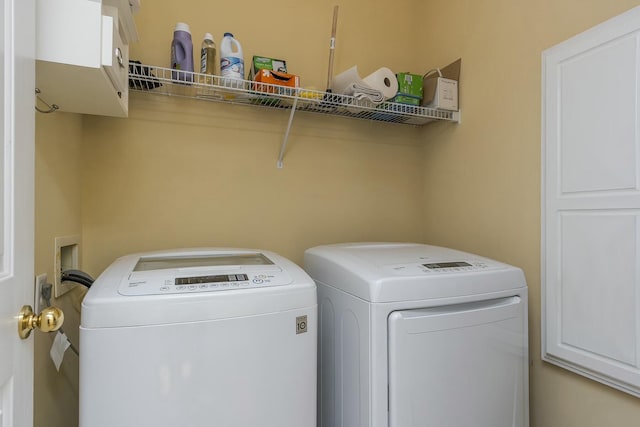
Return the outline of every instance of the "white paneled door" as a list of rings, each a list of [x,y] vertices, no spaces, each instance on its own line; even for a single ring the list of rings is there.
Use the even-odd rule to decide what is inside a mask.
[[[640,6],[543,52],[543,136],[542,307],[542,358],[546,360],[640,397]]]
[[[33,361],[33,339],[21,340],[18,335],[17,315],[23,305],[33,304],[34,174],[34,90],[35,17],[34,0],[1,0],[0,17],[0,47],[2,51],[2,64],[0,72],[0,129],[2,136],[2,147],[0,154],[0,427],[31,427],[33,423],[32,407]]]

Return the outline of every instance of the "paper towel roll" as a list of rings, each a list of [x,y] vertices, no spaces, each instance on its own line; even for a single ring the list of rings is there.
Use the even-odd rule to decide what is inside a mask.
[[[361,79],[357,70],[357,65],[341,73],[332,80],[332,92],[353,96],[360,100],[367,100],[377,105],[395,96],[398,88],[398,84],[393,72],[387,68],[381,68],[363,79]]]
[[[392,98],[397,94],[398,88],[398,83],[395,75],[390,69],[383,67],[377,70],[363,79],[366,84],[382,93],[386,100]]]

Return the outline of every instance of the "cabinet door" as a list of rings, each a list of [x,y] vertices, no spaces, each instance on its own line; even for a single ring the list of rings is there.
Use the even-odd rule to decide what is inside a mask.
[[[100,1],[74,0],[37,0],[36,84],[41,93],[40,97],[49,104],[56,104],[61,111],[78,113],[126,117],[128,113],[128,47],[121,39],[119,30],[120,12],[116,8],[102,5]]]
[[[102,20],[101,3],[98,1],[76,0],[36,0],[36,17],[37,21],[36,38],[36,60],[45,61],[83,67],[90,67],[97,68],[101,66]]]
[[[640,7],[621,15],[544,52],[543,57],[543,98],[542,291],[542,355],[543,359],[640,397],[640,111],[638,103],[640,99]]]

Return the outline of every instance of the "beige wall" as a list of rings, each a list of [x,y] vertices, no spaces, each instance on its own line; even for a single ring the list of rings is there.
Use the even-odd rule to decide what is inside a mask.
[[[520,266],[525,270],[530,289],[531,425],[537,427],[637,426],[640,419],[640,400],[542,362],[540,355],[540,204],[541,84],[541,55],[543,50],[639,4],[637,0],[606,2],[595,0],[546,0],[534,2],[495,0],[450,0],[445,2],[420,3],[418,13],[424,20],[417,37],[424,45],[417,53],[433,59],[433,65],[446,64],[459,56],[463,58],[461,90],[462,123],[456,127],[438,125],[425,127],[424,134],[429,143],[425,145],[424,170],[425,241],[480,253]]]
[[[283,112],[176,101],[164,98],[134,100],[129,120],[86,118],[87,129],[84,162],[92,165],[83,176],[83,230],[85,267],[96,275],[118,256],[131,252],[172,247],[201,246],[225,246],[270,248],[300,263],[305,248],[323,243],[354,240],[416,240],[422,235],[422,172],[421,147],[413,139],[415,131],[411,129],[398,132],[340,120],[299,118],[291,135],[283,170],[275,166],[286,118]]]
[[[37,116],[36,273],[46,272],[52,277],[53,236],[83,233],[83,268],[95,276],[117,257],[131,252],[182,246],[229,246],[269,248],[301,263],[304,248],[322,243],[363,240],[399,240],[424,241],[476,252],[524,267],[530,287],[531,417],[533,427],[635,426],[640,416],[640,400],[540,362],[540,237],[540,57],[542,50],[633,6],[637,1],[564,0],[531,2],[501,0],[428,2],[407,0],[390,8],[381,1],[352,0],[341,2],[335,68],[337,73],[357,63],[363,75],[381,66],[419,73],[462,56],[461,106],[462,124],[435,123],[419,129],[300,114],[295,119],[283,170],[274,167],[288,116],[285,112],[133,94],[128,119],[67,115]],[[324,89],[333,1],[276,0],[269,3],[247,0],[234,8],[203,0],[176,1],[156,0],[136,17],[141,41],[132,47],[131,57],[153,65],[168,66],[170,41],[175,21],[190,23],[197,51],[203,32],[212,32],[219,44],[223,31],[233,31],[243,45],[246,59],[255,54],[286,58],[290,71],[301,75],[303,86]],[[68,427],[77,420],[77,362],[68,354],[59,375],[52,369],[46,337],[36,340],[36,427]],[[59,301],[72,312],[68,330],[75,330],[79,291]]]
[[[170,60],[170,46],[176,22],[187,22],[190,26],[195,51],[199,51],[204,32],[212,33],[219,48],[224,32],[231,32],[241,42],[246,63],[254,55],[285,59],[290,73],[301,75],[301,85],[307,88],[313,87],[324,90],[326,85],[330,38],[334,5],[339,4],[339,12],[335,58],[335,70],[336,74],[356,64],[363,76],[382,66],[388,66],[395,70],[411,69],[417,58],[407,54],[415,41],[406,36],[417,20],[413,8],[402,5],[421,2],[414,0],[404,0],[390,10],[389,3],[382,0],[344,0],[340,2],[329,0],[302,1],[296,0],[273,0],[268,3],[256,0],[249,0],[239,3],[227,4],[202,0],[169,1],[158,0],[148,5],[143,4],[136,20],[140,41],[132,46],[130,57],[148,64],[168,67]],[[385,28],[385,22],[398,23],[393,29]]]
[[[422,234],[422,152],[419,129],[373,126],[369,123],[323,117],[296,117],[282,170],[275,167],[288,116],[284,112],[132,94],[129,120],[66,114],[37,115],[37,175],[36,274],[47,272],[53,278],[53,238],[59,236],[82,234],[82,269],[96,276],[118,256],[137,251],[186,246],[228,246],[269,248],[300,262],[305,248],[322,243],[355,240],[418,240]],[[203,1],[173,2],[167,0],[144,6],[137,20],[141,41],[132,47],[132,58],[167,67],[174,23],[182,19],[191,25],[197,50],[204,32],[212,31],[219,43],[223,31],[234,31],[243,44],[246,58],[256,53],[287,59],[290,71],[302,75],[304,86],[324,89],[333,3],[271,2],[265,11],[262,1],[243,2],[237,13],[224,12],[219,4]],[[382,15],[374,10],[355,16],[365,1],[357,0],[342,5],[338,35],[346,39],[336,57],[337,72],[357,63],[364,75],[385,64],[407,68],[403,49],[397,49],[402,33],[392,38],[375,28],[367,28],[367,22],[379,21]],[[68,351],[59,374],[47,355],[52,337],[38,337],[36,342],[35,427],[69,427],[77,424],[77,358]],[[66,311],[66,331],[76,345],[81,289],[54,301]],[[408,18],[410,13],[399,11],[399,17]],[[372,55],[372,45],[380,48]]]
[[[58,113],[52,114],[36,114],[35,234],[35,275],[46,273],[51,284],[54,276],[54,241],[55,237],[81,234],[81,188],[80,171],[82,166],[80,162],[82,135],[81,115]],[[69,349],[58,373],[48,354],[53,340],[53,334],[34,334],[35,344],[34,367],[34,426],[63,427],[77,425],[78,399],[78,359]],[[66,318],[64,327],[67,335],[77,346],[80,303],[83,290],[77,288],[53,303],[63,309]]]
[[[332,117],[297,115],[294,121],[283,169],[276,169],[276,161],[289,113],[133,93],[128,120],[85,117],[85,163],[92,166],[83,175],[83,228],[85,267],[96,275],[118,256],[136,251],[185,246],[229,246],[270,248],[300,263],[305,248],[323,243],[356,240],[420,240],[422,233],[422,149],[417,128],[379,125]],[[333,1],[306,2],[279,0],[272,2],[246,1],[234,8],[207,1],[178,2],[163,0],[142,8],[136,19],[141,41],[131,47],[131,58],[161,66],[168,66],[173,27],[178,20],[189,22],[197,51],[204,32],[211,31],[219,44],[223,31],[232,31],[242,44],[246,60],[257,54],[286,59],[289,71],[302,75],[302,85],[325,89]],[[365,75],[384,65],[404,69],[412,59],[404,32],[381,31],[377,23],[383,18],[382,1],[353,0],[341,3],[335,66],[337,72],[358,64]],[[398,20],[409,20],[412,11],[398,7]]]

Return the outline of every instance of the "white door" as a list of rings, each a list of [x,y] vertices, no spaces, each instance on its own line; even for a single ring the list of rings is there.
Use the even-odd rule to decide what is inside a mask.
[[[640,6],[543,52],[543,122],[542,323],[542,356],[545,360],[640,397]]]
[[[33,339],[20,340],[17,330],[17,314],[24,304],[33,304],[33,256],[34,184],[34,96],[35,12],[33,0],[2,0],[0,11],[0,47],[2,51],[2,65],[0,69],[0,122],[2,145],[0,154],[0,427],[32,427]]]

